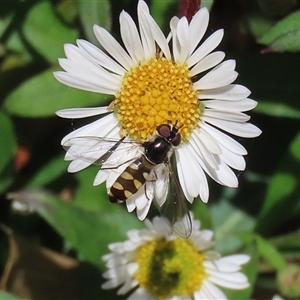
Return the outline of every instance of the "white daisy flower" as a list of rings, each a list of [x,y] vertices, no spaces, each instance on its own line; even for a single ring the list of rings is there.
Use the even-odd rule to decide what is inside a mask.
[[[107,281],[102,285],[102,289],[111,289],[121,286],[117,293],[121,295],[135,290],[127,299],[228,299],[219,287],[236,290],[241,290],[250,286],[247,278],[241,271],[241,266],[251,260],[248,255],[240,254],[222,257],[218,253],[208,250],[212,245],[213,232],[209,230],[200,230],[200,224],[199,220],[193,220],[193,232],[188,240],[179,238],[174,235],[161,217],[155,217],[152,222],[146,219],[145,223],[148,229],[138,230],[131,230],[127,233],[128,241],[110,244],[108,249],[112,252],[102,257],[108,270],[103,275]]]
[[[108,106],[102,107],[65,109],[57,112],[58,117],[74,119],[100,115],[99,119],[70,133],[61,142],[67,147],[66,160],[71,160],[68,172],[78,172],[93,163],[105,162],[103,155],[109,148],[108,141],[125,137],[124,142],[131,140],[139,145],[134,148],[127,143],[121,143],[116,152],[110,158],[110,162],[115,162],[115,167],[101,167],[94,180],[94,186],[106,181],[108,192],[116,180],[133,161],[144,154],[143,142],[156,135],[158,126],[168,124],[177,128],[182,139],[180,145],[168,153],[168,158],[175,152],[177,174],[185,197],[191,204],[198,195],[206,203],[209,197],[208,181],[205,173],[217,182],[225,186],[237,187],[238,181],[233,169],[244,170],[246,149],[230,136],[250,138],[260,135],[261,131],[249,122],[250,117],[242,112],[252,110],[258,104],[248,97],[251,93],[246,87],[232,83],[237,77],[234,60],[223,61],[225,54],[220,51],[211,52],[220,44],[223,37],[223,29],[218,30],[205,40],[201,41],[207,29],[210,14],[206,8],[200,9],[189,23],[185,17],[179,18],[173,17],[170,22],[170,33],[167,38],[151,16],[147,4],[139,0],[137,9],[138,17],[138,27],[133,20],[124,10],[120,15],[120,31],[124,49],[104,28],[94,25],[94,34],[103,48],[100,49],[85,40],[77,40],[77,46],[65,44],[66,59],[59,59],[60,66],[65,70],[53,73],[59,81],[69,86],[89,91],[113,95],[114,99]],[[153,169],[149,175],[152,181],[162,179],[160,183],[147,186],[134,193],[128,192],[126,203],[128,211],[136,209],[139,219],[143,220],[146,216],[155,193],[167,190],[156,186],[168,181],[163,177],[165,172]],[[163,204],[165,199],[161,199],[159,205]]]

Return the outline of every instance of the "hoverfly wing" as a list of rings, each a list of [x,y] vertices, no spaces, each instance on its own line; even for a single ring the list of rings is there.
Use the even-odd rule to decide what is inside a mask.
[[[131,141],[125,141],[125,136],[119,139],[112,139],[100,137],[88,136],[83,137],[77,137],[71,138],[64,143],[63,148],[67,151],[65,158],[67,160],[71,160],[78,159],[83,160],[92,164],[100,165],[98,166],[102,167],[104,165],[113,165],[117,164],[119,160],[123,160],[124,154],[133,148],[137,148],[138,144]]]
[[[159,210],[162,216],[176,234],[183,238],[187,239],[190,237],[192,230],[192,223],[188,207],[185,196],[180,185],[177,175],[173,170],[170,162],[168,165],[164,165],[166,170],[160,172],[159,176],[155,185],[155,196],[158,204]]]

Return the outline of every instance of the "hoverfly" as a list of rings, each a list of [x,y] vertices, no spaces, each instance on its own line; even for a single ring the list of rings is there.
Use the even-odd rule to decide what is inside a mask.
[[[118,140],[109,139],[98,137],[77,137],[67,140],[63,145],[68,154],[70,152],[73,157],[85,160],[88,158],[92,163],[99,165],[101,170],[123,169],[112,185],[108,193],[109,200],[113,203],[126,201],[143,188],[148,200],[152,197],[147,195],[148,186],[153,184],[154,196],[157,202],[159,211],[166,221],[179,236],[186,238],[190,236],[192,229],[192,224],[185,198],[177,177],[176,166],[172,159],[172,155],[175,147],[179,146],[181,142],[181,136],[176,127],[168,124],[163,124],[157,127],[157,134],[145,142],[141,143],[134,141],[125,140],[126,136]],[[129,152],[140,146],[141,151],[133,151],[135,154],[127,159],[124,158],[124,151]],[[86,142],[89,139],[93,141],[93,147],[90,149]],[[82,142],[86,146],[87,150],[82,150]],[[122,150],[122,155],[117,154],[118,150]],[[76,149],[81,149],[77,153]]]

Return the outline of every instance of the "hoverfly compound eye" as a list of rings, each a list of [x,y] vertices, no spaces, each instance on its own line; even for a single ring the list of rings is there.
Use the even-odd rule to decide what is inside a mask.
[[[168,124],[162,124],[157,127],[157,131],[160,136],[164,138],[171,144],[175,147],[177,147],[181,142],[181,136],[176,127]]]
[[[169,135],[170,137],[171,130],[171,126],[168,124],[161,124],[163,125],[159,125],[156,130],[157,130],[158,134],[163,137],[167,139],[168,139]]]
[[[173,139],[172,138],[171,142],[174,147],[180,146],[179,145],[181,142],[181,136],[179,132],[177,132],[177,133]]]

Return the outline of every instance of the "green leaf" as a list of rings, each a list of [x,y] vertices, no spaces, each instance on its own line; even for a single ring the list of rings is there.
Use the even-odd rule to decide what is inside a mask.
[[[271,266],[277,271],[279,271],[283,269],[286,265],[286,263],[283,257],[279,251],[270,243],[265,239],[259,236],[256,237],[257,247],[260,256],[270,263]]]
[[[259,100],[258,103],[257,107],[255,109],[256,112],[262,113],[275,117],[284,117],[289,118],[300,119],[300,110],[296,109],[293,107],[289,106],[289,104],[287,103],[269,102],[261,100]]]
[[[260,8],[263,12],[269,16],[276,17],[283,16],[287,14],[291,9],[297,5],[297,0],[285,0],[283,1],[279,0],[271,1],[261,0],[257,0],[257,2]]]
[[[250,30],[250,31],[255,38],[259,38],[269,30],[274,23],[274,21],[268,18],[267,18],[262,14],[252,13],[254,14],[249,14],[246,18],[247,23]]]
[[[298,253],[298,251],[300,247],[300,230],[299,230],[286,234],[278,236],[269,240],[270,243],[274,246],[281,249],[289,249],[287,250],[295,249]]]
[[[151,3],[150,8],[151,14],[161,29],[162,28],[167,34],[169,31],[169,22],[172,17],[177,14],[178,10],[178,1],[176,0],[167,0],[163,1],[159,0],[152,0]]]
[[[96,212],[92,212],[65,202],[53,195],[40,190],[26,190],[8,194],[9,199],[29,205],[34,209],[57,230],[70,245],[70,246],[78,251],[79,257],[81,259],[103,267],[104,265],[101,261],[101,257],[109,251],[107,247],[109,243],[126,240],[126,234],[128,230],[143,227],[143,223],[138,220],[134,212],[131,214],[124,210],[121,205],[110,205],[110,209],[100,211]]]
[[[15,295],[8,293],[4,291],[0,291],[0,300],[21,300],[24,298],[21,298]]]
[[[0,139],[0,154],[1,152],[0,159],[0,192],[4,191],[8,187],[12,180],[13,174],[13,161],[17,145],[16,144],[16,140],[12,122],[8,116],[0,112],[0,126],[1,130]]]
[[[249,216],[240,210],[236,208],[229,203],[225,201],[220,201],[219,203],[212,206],[211,211],[214,227],[215,228],[216,246],[217,251],[224,253],[231,252],[235,251],[242,246],[243,242],[239,235],[240,233],[252,231],[254,226],[254,220]]]
[[[285,51],[296,52],[300,51],[300,11],[296,11],[278,22],[265,34],[259,39],[259,43],[269,46],[273,51],[277,51],[281,52]]]
[[[97,211],[105,209],[109,210],[113,209],[115,205],[109,202],[107,193],[105,183],[97,186],[93,186],[93,181],[99,169],[95,166],[91,166],[79,172],[75,175],[78,182],[78,187],[75,196],[74,205],[85,208],[86,210]]]
[[[78,35],[76,30],[66,27],[59,19],[54,12],[51,5],[50,1],[37,2],[37,3],[30,11],[25,21],[23,29],[25,37],[33,47],[51,63],[56,63],[59,57],[64,57],[63,44],[68,43],[74,43]]]
[[[61,175],[67,172],[67,164],[63,159],[62,155],[60,155],[60,156],[53,159],[39,170],[28,183],[27,186],[29,188],[39,188],[44,186],[50,183]]]
[[[53,75],[53,69],[49,69],[26,81],[11,93],[6,99],[5,106],[8,111],[13,114],[25,117],[41,117],[54,116],[55,112],[60,109],[74,107],[84,107],[97,105],[107,103],[108,99],[107,95],[89,92],[70,88],[58,82]]]
[[[300,187],[298,183],[299,179],[300,159],[299,161],[300,141],[300,133],[297,135],[289,147],[269,185],[266,197],[257,220],[256,231],[263,235],[267,235],[279,228],[287,221],[298,215],[300,211],[300,206],[299,202],[300,196]]]
[[[204,0],[200,1],[201,3],[201,8],[205,7],[209,10],[211,10],[212,5],[213,7],[214,1],[215,0]]]
[[[110,31],[112,22],[111,17],[111,6],[109,0],[93,1],[89,1],[79,0],[79,12],[84,31],[89,41],[97,45],[99,43],[95,36],[93,32],[93,25],[96,24]]]

